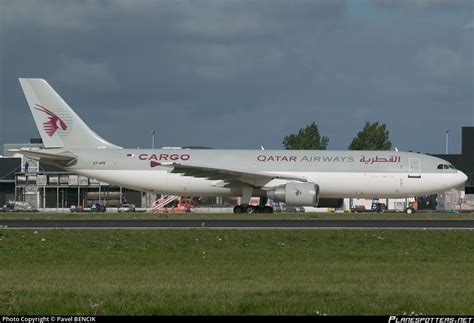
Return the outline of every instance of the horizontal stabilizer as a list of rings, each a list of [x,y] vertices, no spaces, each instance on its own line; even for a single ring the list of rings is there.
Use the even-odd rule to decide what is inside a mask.
[[[63,152],[59,154],[49,153],[43,152],[45,151],[33,150],[22,149],[18,152],[29,158],[48,164],[64,166],[71,166],[75,164],[77,160],[77,156],[69,152]]]

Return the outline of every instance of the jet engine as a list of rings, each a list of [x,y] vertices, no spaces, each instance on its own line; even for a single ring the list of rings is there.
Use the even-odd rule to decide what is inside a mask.
[[[319,186],[314,183],[303,183],[291,182],[282,186],[276,187],[273,190],[267,191],[267,197],[273,200],[284,202],[289,206],[318,206],[319,200]]]

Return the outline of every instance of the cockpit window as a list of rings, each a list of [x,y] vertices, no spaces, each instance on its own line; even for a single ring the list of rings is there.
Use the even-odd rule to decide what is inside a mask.
[[[455,170],[456,168],[451,164],[439,164],[437,167],[437,169],[451,169]]]

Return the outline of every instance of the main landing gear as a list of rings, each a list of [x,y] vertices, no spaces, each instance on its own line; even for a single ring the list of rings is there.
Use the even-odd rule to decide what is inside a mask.
[[[233,213],[245,213],[249,214],[260,213],[273,213],[273,208],[265,205],[267,203],[268,199],[265,197],[260,197],[260,202],[258,206],[245,204],[238,205],[234,207]]]
[[[242,204],[234,207],[233,213],[246,213],[250,214],[259,213],[273,213],[273,208],[269,206],[264,206],[258,205],[258,206]]]

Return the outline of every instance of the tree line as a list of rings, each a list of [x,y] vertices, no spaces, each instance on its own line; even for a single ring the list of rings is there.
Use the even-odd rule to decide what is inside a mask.
[[[379,124],[379,122],[366,122],[363,128],[353,139],[348,148],[350,150],[390,150],[392,145],[389,139],[389,132],[387,129],[386,124]],[[329,140],[328,136],[321,136],[318,127],[315,122],[313,122],[304,128],[301,128],[297,134],[290,134],[284,137],[283,142],[285,149],[294,149],[299,150],[303,149],[312,150],[326,150]]]

